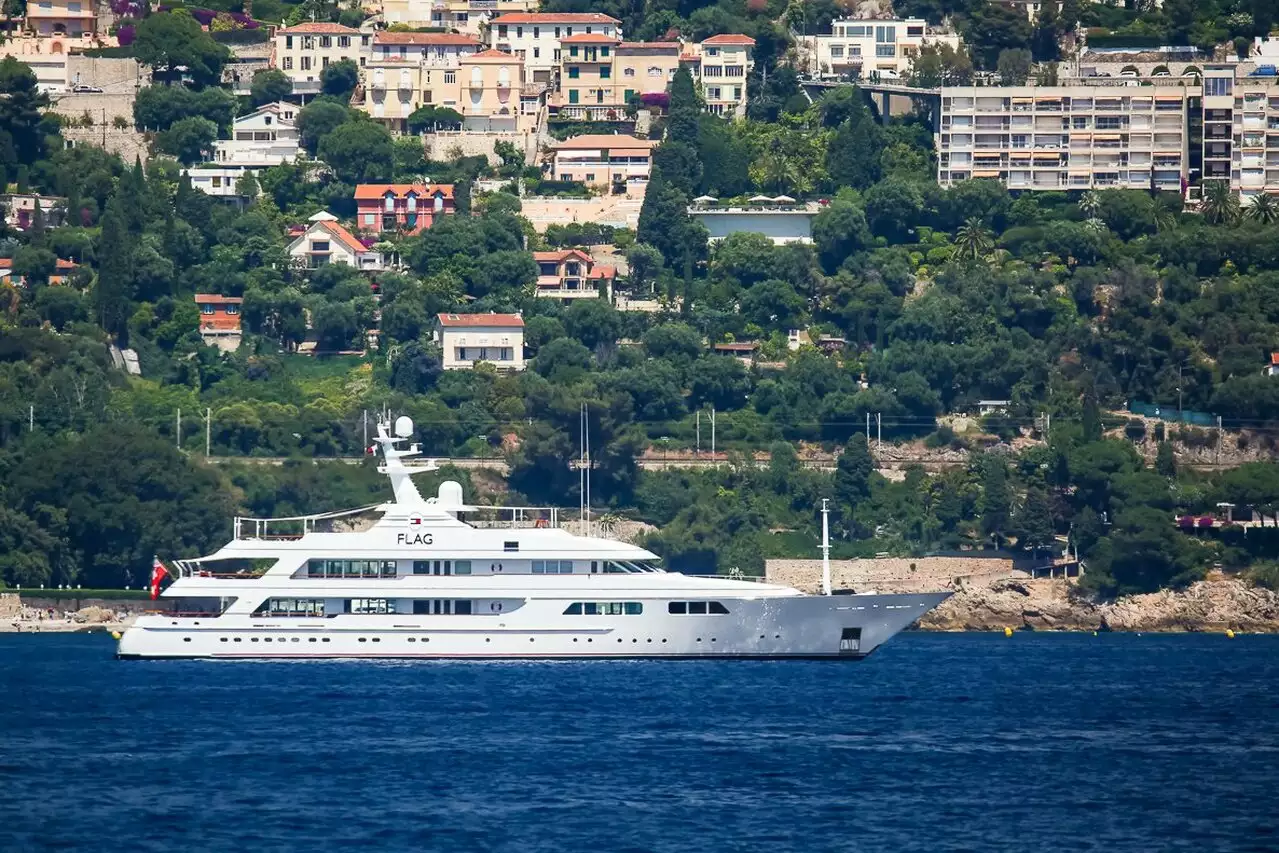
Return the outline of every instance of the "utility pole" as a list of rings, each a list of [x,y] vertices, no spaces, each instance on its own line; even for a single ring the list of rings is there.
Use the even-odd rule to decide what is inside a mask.
[[[881,413],[876,413],[877,451],[882,449],[882,434]]]
[[[700,456],[700,409],[696,414],[696,435],[695,456]]]
[[[206,460],[210,457],[211,443],[211,407],[206,407],[206,443],[205,456]]]
[[[181,410],[179,407],[176,411],[175,422],[175,446],[181,451]]]
[[[1222,441],[1222,418],[1219,414],[1216,419],[1217,423],[1217,439],[1215,451],[1214,462],[1215,465],[1219,465],[1220,461],[1220,452]]]
[[[363,436],[362,453],[368,453],[369,444],[368,435],[368,412],[366,408],[363,412],[362,420],[363,424]]]
[[[714,460],[716,449],[716,413],[714,408],[712,405],[710,412],[711,438],[711,455]]]
[[[866,414],[865,433],[867,442],[869,445],[870,437],[870,414],[868,411]]]
[[[29,432],[34,432],[34,405],[30,403],[29,408]]]

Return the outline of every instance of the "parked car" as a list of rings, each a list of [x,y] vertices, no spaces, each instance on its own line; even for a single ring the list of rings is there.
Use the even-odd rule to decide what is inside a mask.
[[[72,87],[72,93],[104,93],[103,89],[99,87],[81,84],[77,84]]]

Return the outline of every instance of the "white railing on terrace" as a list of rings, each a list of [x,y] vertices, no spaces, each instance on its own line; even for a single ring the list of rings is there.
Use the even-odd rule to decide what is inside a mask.
[[[379,505],[375,504],[354,509],[342,510],[326,513],[293,517],[269,518],[235,517],[234,522],[234,540],[289,540],[298,539],[310,532],[327,530],[328,526],[325,522],[335,519],[357,515],[373,510]]]

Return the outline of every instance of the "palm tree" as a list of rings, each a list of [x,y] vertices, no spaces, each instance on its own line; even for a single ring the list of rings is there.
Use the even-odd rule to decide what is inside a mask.
[[[1094,191],[1088,191],[1083,194],[1078,203],[1080,211],[1088,218],[1097,218],[1100,212],[1101,206],[1101,200],[1098,194]]]
[[[993,237],[980,218],[971,216],[956,232],[955,243],[959,256],[968,259],[975,260],[988,254],[994,247]]]
[[[1279,217],[1279,203],[1273,195],[1263,193],[1254,197],[1246,212],[1248,218],[1265,225],[1273,224]]]
[[[1175,228],[1178,222],[1176,214],[1157,198],[1151,196],[1148,200],[1148,212],[1157,232],[1162,233]]]
[[[796,189],[802,182],[802,176],[795,161],[779,146],[774,146],[764,153],[760,162],[760,170],[762,174],[762,182],[764,186],[778,193]]]
[[[1227,181],[1211,181],[1204,183],[1202,190],[1203,194],[1199,209],[1205,221],[1213,225],[1232,224],[1240,219],[1241,211],[1238,196],[1232,191]]]
[[[1103,233],[1107,231],[1108,227],[1104,220],[1097,217],[1089,217],[1083,224],[1088,229],[1096,233]]]

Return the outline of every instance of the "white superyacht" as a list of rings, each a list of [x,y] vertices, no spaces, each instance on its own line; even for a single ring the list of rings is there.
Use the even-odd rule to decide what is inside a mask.
[[[434,464],[406,465],[404,460],[419,455],[418,445],[399,449],[413,431],[412,421],[402,417],[394,423],[378,423],[376,440],[385,460],[378,470],[390,477],[394,499],[375,507],[287,519],[235,519],[233,540],[210,556],[176,562],[178,578],[161,594],[168,611],[141,615],[119,640],[119,658],[293,659],[298,658],[516,659],[575,658],[806,658],[861,659],[950,595],[946,592],[914,594],[829,594],[829,571],[824,576],[825,595],[810,595],[785,586],[721,577],[697,577],[661,570],[658,555],[625,542],[572,534],[559,528],[555,509],[475,507],[463,504],[461,484],[446,480],[434,498],[424,499],[410,478],[414,472],[435,470]],[[369,528],[356,530],[350,520],[363,512],[379,516]]]

